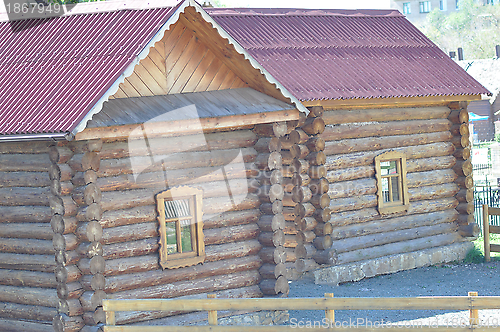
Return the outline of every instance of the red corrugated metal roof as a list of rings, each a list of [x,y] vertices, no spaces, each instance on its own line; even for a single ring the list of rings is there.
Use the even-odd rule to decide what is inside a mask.
[[[399,13],[391,10],[315,10],[293,9],[239,9],[211,8],[206,11],[274,77],[289,91],[302,101],[334,99],[406,97],[489,94],[489,92],[463,70]]]
[[[72,131],[142,50],[175,11],[176,7],[141,10],[124,10],[93,14],[73,15],[56,18],[39,20],[31,19],[13,22],[0,22],[0,134],[53,133]],[[11,29],[10,24],[23,25],[23,29]]]

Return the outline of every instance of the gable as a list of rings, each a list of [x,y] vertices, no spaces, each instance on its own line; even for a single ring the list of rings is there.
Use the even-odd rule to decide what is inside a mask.
[[[224,63],[209,47],[181,22],[177,22],[169,30],[165,31],[165,36],[152,47],[147,57],[140,61],[138,65],[134,68],[134,72],[121,83],[117,92],[113,97],[118,98],[141,97],[182,93],[210,91],[239,88],[249,86],[230,69]]]

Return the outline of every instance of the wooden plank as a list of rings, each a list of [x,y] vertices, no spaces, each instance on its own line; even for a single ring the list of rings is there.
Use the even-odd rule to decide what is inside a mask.
[[[165,94],[165,90],[161,87],[159,82],[157,82],[156,78],[152,76],[149,72],[143,65],[143,61],[147,59],[147,58],[137,65],[135,66],[134,71],[135,73],[142,81],[153,94],[154,95],[158,95]],[[159,70],[156,71],[159,72]]]
[[[229,71],[229,72],[221,84],[219,88],[220,90],[229,89],[230,89],[237,77],[235,73],[233,71]]]
[[[111,97],[118,98],[128,98],[127,94],[125,93],[121,87],[124,84],[120,84],[118,91]]]
[[[130,75],[130,76],[126,78],[126,82],[127,80],[135,89],[140,95],[141,96],[151,96],[155,94],[148,88],[148,87],[139,77],[135,71]]]
[[[500,252],[500,245],[494,244],[490,244],[490,252]]]
[[[164,76],[166,72],[166,66],[165,59],[162,54],[160,54],[158,50],[155,48],[151,48],[148,57],[161,72]]]
[[[489,228],[489,233],[494,234],[500,234],[500,226],[490,225]]]
[[[163,69],[158,68],[158,67],[148,55],[145,59],[141,60],[141,63],[148,72],[154,79],[160,87],[164,90],[164,94],[166,94],[168,90],[167,87],[167,82],[165,72],[165,63],[163,60],[162,65]]]
[[[210,91],[214,90],[218,90],[223,81],[230,71],[230,69],[224,64],[223,64],[208,87],[207,91],[208,90]]]
[[[206,72],[201,79],[199,83],[195,89],[195,92],[203,91],[207,91],[210,84],[216,75],[223,64],[221,60],[220,59],[216,57],[212,62],[210,66]]]
[[[212,63],[215,58],[215,56],[208,48],[207,51],[196,69],[188,80],[182,92],[185,93],[190,92],[194,92]]]
[[[329,100],[323,100],[303,101],[302,104],[307,107],[320,106],[330,110],[348,108],[355,109],[378,108],[392,108],[396,106],[401,107],[408,107],[441,106],[445,106],[452,102],[481,100],[481,95],[465,95],[461,96],[443,96],[421,97],[388,98],[355,99]]]
[[[174,66],[172,66],[167,76],[167,84],[169,88],[169,93],[173,93],[170,91],[178,80],[187,65],[195,53],[200,43],[196,37],[193,35],[183,52],[177,60]],[[168,67],[168,59],[167,61],[167,69]]]
[[[500,296],[477,296],[472,297],[466,296],[444,296],[442,297],[386,298],[291,298],[285,299],[281,298],[275,299],[271,298],[241,299],[219,299],[208,301],[204,299],[150,299],[128,300],[103,300],[103,310],[108,311],[166,311],[182,309],[188,311],[227,310],[279,310],[394,310],[458,310],[481,309],[500,309]]]
[[[120,89],[124,92],[126,96],[130,98],[135,97],[139,97],[141,96],[139,92],[133,87],[127,79],[125,79],[124,82],[119,85]]]
[[[491,215],[500,215],[500,208],[490,207],[488,207],[488,214]]]
[[[191,57],[186,63],[182,71],[178,76],[175,82],[172,86],[169,91],[170,94],[181,93],[183,90],[189,79],[193,74],[195,70],[198,66],[202,60],[208,50],[205,45],[200,43],[196,43],[197,47],[192,53]],[[186,52],[191,52],[191,51],[186,49]],[[185,55],[186,59],[188,57]]]
[[[173,25],[175,26],[170,28],[171,33],[167,36],[162,39],[164,42],[164,48],[163,53],[160,53],[165,60],[170,54],[175,47],[177,43],[180,39],[186,30],[186,28],[182,23],[178,22]]]
[[[230,88],[233,89],[246,87],[248,86],[247,83],[243,82],[239,77],[237,77]]]
[[[180,59],[186,48],[193,39],[196,39],[191,32],[186,30],[181,37],[177,42],[165,61],[166,65],[166,69],[167,79],[172,69],[176,64],[179,59]]]

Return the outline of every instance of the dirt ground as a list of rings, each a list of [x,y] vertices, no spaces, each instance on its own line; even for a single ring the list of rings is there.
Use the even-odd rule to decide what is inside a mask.
[[[289,297],[324,297],[324,293],[334,293],[334,297],[406,297],[429,296],[466,296],[469,291],[477,291],[478,295],[491,296],[500,296],[500,261],[486,263],[472,264],[451,264],[419,268],[388,275],[383,275],[354,282],[345,283],[338,286],[315,285],[311,280],[291,281],[290,286],[290,292]],[[468,312],[461,312],[447,313],[443,311],[419,310],[387,310],[353,311],[335,311],[335,320],[342,322],[388,322],[398,322],[433,317],[426,320],[426,324],[434,324],[436,317],[441,325],[448,325],[459,324],[468,320]],[[321,321],[324,317],[324,311],[290,311],[290,324],[297,324],[301,321],[305,323],[309,321]],[[479,312],[481,318],[485,321],[489,320],[489,325],[500,325],[500,310],[483,310]]]

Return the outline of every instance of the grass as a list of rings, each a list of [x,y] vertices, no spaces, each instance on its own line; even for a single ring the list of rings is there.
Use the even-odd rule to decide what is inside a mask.
[[[465,263],[484,263],[484,256],[483,237],[481,236],[473,242],[475,246],[467,254],[464,260]],[[500,244],[500,234],[490,234],[490,243],[496,244]],[[490,252],[491,261],[500,261],[500,253],[492,252]]]

